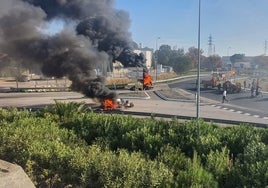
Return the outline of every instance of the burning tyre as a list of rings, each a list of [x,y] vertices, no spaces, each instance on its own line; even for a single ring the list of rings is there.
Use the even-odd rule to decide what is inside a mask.
[[[125,109],[129,108],[134,107],[134,106],[133,102],[131,102],[127,100],[125,101],[121,99],[116,99],[116,100],[111,98],[107,98],[103,100],[101,105],[101,109],[107,111],[117,110],[121,110],[122,108]]]

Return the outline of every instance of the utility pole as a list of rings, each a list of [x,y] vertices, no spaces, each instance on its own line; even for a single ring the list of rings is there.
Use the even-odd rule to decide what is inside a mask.
[[[157,81],[157,73],[158,59],[158,40],[161,38],[159,37],[156,38],[156,42],[155,57],[155,85]]]
[[[197,79],[197,94],[196,101],[197,99],[196,103],[197,105],[196,112],[196,117],[198,121],[199,119],[200,103],[200,14],[201,4],[201,0],[199,0],[198,13],[198,62]]]
[[[264,47],[264,56],[266,56],[267,48],[267,40],[265,40]]]
[[[213,43],[212,36],[211,33],[208,39],[208,56],[214,55],[212,53],[212,51]],[[215,45],[214,47],[214,54],[215,52]]]

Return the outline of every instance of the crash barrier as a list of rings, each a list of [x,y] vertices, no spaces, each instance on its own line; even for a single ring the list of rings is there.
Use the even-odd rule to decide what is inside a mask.
[[[162,80],[156,80],[155,83],[167,83],[179,80],[187,79],[192,78],[190,79],[195,78],[197,78],[197,75],[185,75],[187,76],[182,76],[168,79]],[[208,74],[201,74],[200,77],[208,76]]]
[[[11,87],[10,90],[10,92],[59,92],[66,91],[70,91],[72,90],[68,87],[41,87],[31,88],[33,87],[17,88]]]
[[[66,91],[70,91],[72,90],[68,87],[11,87],[10,90],[10,92],[59,92]],[[193,78],[197,76],[195,75],[188,75],[186,76],[182,76],[168,79],[162,80],[158,80],[154,82],[155,84],[158,83],[167,83],[180,80]],[[105,85],[110,89],[115,89],[113,90],[119,89],[123,89],[128,88],[134,85],[132,84],[134,83],[129,83],[131,84],[117,84]],[[205,75],[200,75],[200,77],[205,76],[207,76],[207,73],[206,75],[204,74]]]

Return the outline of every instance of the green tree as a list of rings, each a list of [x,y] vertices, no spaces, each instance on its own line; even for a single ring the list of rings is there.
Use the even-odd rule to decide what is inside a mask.
[[[186,56],[187,56],[191,59],[192,65],[193,67],[197,67],[198,63],[198,48],[192,47],[191,46],[188,50],[187,54],[186,52]],[[201,48],[200,52],[200,56],[203,54],[203,50]]]
[[[183,56],[177,56],[179,57],[175,57],[170,59],[170,63],[176,73],[180,73],[189,71],[192,67],[191,61],[189,57]]]
[[[266,69],[267,71],[268,67],[268,56],[256,56],[255,58],[254,56],[253,62],[257,65],[258,65],[260,69]]]
[[[184,49],[182,48],[178,48],[180,49],[176,50],[178,55],[180,56],[184,56],[185,54]]]
[[[187,71],[192,67],[190,59],[186,57],[184,53],[184,49],[172,50],[170,46],[168,45],[162,45],[156,53],[158,62],[158,64],[160,64],[173,67],[175,71],[175,72],[179,73]]]
[[[169,61],[172,54],[172,51],[170,46],[168,45],[161,45],[159,49],[159,50],[156,51],[155,54],[156,52],[156,56],[158,63],[158,64],[167,65],[167,66],[169,65]]]
[[[214,70],[221,67],[222,66],[222,62],[221,57],[217,55],[212,55],[214,56],[210,56],[203,59],[205,60],[201,62],[202,67],[207,69],[210,70]]]

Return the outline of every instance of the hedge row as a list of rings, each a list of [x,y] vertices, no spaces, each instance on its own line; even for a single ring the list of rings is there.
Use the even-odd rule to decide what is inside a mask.
[[[37,187],[65,187],[69,186],[78,187],[264,187],[268,185],[268,129],[258,129],[245,125],[221,128],[201,121],[188,121],[180,124],[176,119],[170,121],[134,118],[130,116],[96,114],[86,108],[82,103],[56,103],[54,107],[33,113],[26,111],[19,111],[15,109],[0,109],[0,158],[21,165]]]

